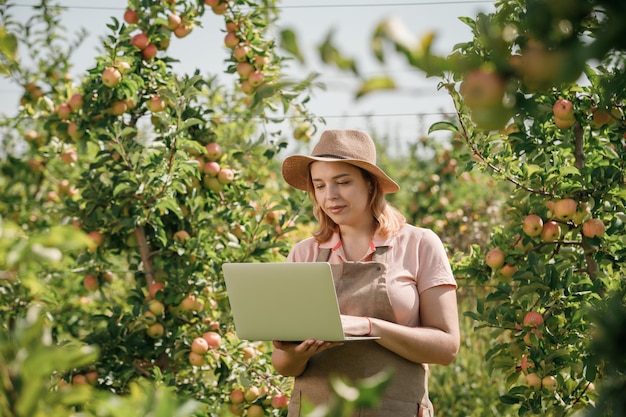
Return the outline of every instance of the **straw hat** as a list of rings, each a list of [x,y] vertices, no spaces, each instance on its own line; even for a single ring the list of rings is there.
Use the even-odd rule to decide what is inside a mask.
[[[293,155],[286,158],[282,165],[282,174],[286,182],[295,188],[306,191],[310,190],[310,177],[309,166],[312,162],[319,161],[331,162],[336,161],[351,164],[371,173],[378,181],[379,186],[384,194],[398,192],[399,186],[386,173],[376,166],[376,150],[374,142],[367,133],[357,130],[327,130],[321,136],[319,141],[313,149],[310,155]]]

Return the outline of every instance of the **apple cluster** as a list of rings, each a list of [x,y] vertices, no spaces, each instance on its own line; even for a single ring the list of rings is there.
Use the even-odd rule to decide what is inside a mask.
[[[219,162],[223,155],[223,151],[220,145],[215,142],[210,142],[205,147],[206,152],[201,156],[198,159],[203,182],[208,189],[214,192],[218,192],[222,190],[224,186],[232,182],[235,177],[235,172],[230,168],[221,166]]]
[[[231,50],[231,58],[236,64],[235,70],[239,77],[241,91],[251,96],[266,80],[266,76],[265,71],[270,63],[270,58],[263,52],[254,47],[246,38],[243,25],[244,21],[235,21],[231,20],[226,22],[226,34],[224,40],[224,45]],[[216,1],[205,0],[205,4],[214,3]]]
[[[623,119],[623,111],[618,107],[612,107],[609,109],[602,109],[592,104],[590,110],[582,112],[588,121],[590,126],[595,129],[599,129],[606,125],[613,126]],[[557,127],[564,130],[568,129],[576,123],[576,110],[573,102],[565,98],[560,98],[553,104],[553,112],[554,122]]]
[[[205,363],[205,358],[208,353],[216,351],[220,346],[222,342],[222,338],[220,334],[214,331],[209,331],[195,338],[194,338],[190,346],[189,359],[189,363],[193,366],[203,366]]]
[[[233,389],[229,395],[230,402],[229,409],[233,415],[240,416],[245,412],[247,417],[260,417],[266,415],[264,410],[267,406],[276,409],[286,409],[288,405],[289,399],[285,394],[279,392],[272,395],[268,393],[267,387],[259,387],[252,385],[246,389],[239,387]]]
[[[592,212],[586,202],[578,202],[572,198],[564,198],[554,201],[548,201],[546,205],[548,209],[548,219],[544,220],[540,215],[534,213],[528,214],[523,218],[522,225],[523,232],[528,238],[539,239],[544,243],[550,243],[557,242],[563,235],[562,225],[567,226],[569,231],[579,227],[583,237],[593,239],[602,237],[605,232],[605,224],[599,219],[590,217]],[[514,275],[518,268],[513,264],[507,261],[507,254],[501,247],[493,247],[485,254],[485,262],[493,271],[497,271],[501,277],[510,278]],[[533,247],[532,243],[523,244],[524,240],[521,236],[517,234],[515,247],[525,252],[530,251]]]

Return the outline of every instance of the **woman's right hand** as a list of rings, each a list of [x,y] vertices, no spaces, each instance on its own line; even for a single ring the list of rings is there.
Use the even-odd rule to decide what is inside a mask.
[[[276,340],[272,342],[275,349],[272,355],[272,362],[277,371],[283,375],[288,376],[297,376],[303,372],[309,359],[316,354],[331,348],[342,345],[344,342],[330,342],[310,339],[300,342],[288,342]]]
[[[281,350],[290,355],[303,357],[307,359],[316,354],[330,348],[344,344],[341,342],[330,342],[311,339],[300,342],[272,341],[274,348]]]

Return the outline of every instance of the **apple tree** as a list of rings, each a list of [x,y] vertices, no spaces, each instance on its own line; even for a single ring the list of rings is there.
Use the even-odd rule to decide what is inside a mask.
[[[48,377],[51,389],[87,381],[98,389],[121,395],[131,394],[138,381],[151,380],[201,404],[202,415],[242,414],[253,415],[285,413],[286,381],[272,373],[266,345],[236,339],[221,273],[223,261],[263,261],[283,259],[294,223],[307,206],[305,198],[288,194],[276,180],[276,160],[291,127],[284,119],[311,120],[305,105],[311,80],[287,81],[282,72],[282,56],[269,32],[278,12],[273,2],[217,1],[130,1],[122,16],[112,16],[101,45],[103,51],[84,74],[72,75],[71,54],[85,34],[72,40],[59,22],[62,8],[44,0],[23,23],[12,14],[12,1],[3,6],[1,17],[2,72],[25,90],[15,116],[3,117],[0,216],[28,235],[51,235],[55,244],[41,256],[56,256],[75,240],[83,246],[66,254],[62,269],[42,264],[28,277],[14,269],[16,248],[3,247],[0,269],[2,332],[13,332],[34,303],[42,309],[55,346],[79,343],[98,348],[98,359],[60,366]],[[215,39],[225,50],[223,74],[176,74],[169,49],[175,43],[183,45],[190,31],[204,31],[203,23],[208,17],[222,19],[223,28]],[[88,401],[81,406],[88,411],[98,407]],[[293,135],[306,140],[310,131]],[[14,399],[18,392],[9,392],[5,398]]]
[[[626,10],[612,2],[497,1],[493,13],[462,19],[471,29],[475,39],[460,45],[446,58],[430,54],[431,35],[413,41],[398,37],[397,21],[385,21],[377,28],[375,45],[393,44],[413,65],[442,80],[440,86],[449,92],[459,116],[455,123],[443,121],[432,126],[430,131],[447,130],[466,145],[465,169],[490,172],[494,178],[514,185],[510,198],[503,202],[508,207],[505,221],[493,230],[488,247],[474,246],[473,251],[455,267],[457,274],[483,290],[474,310],[466,312],[483,331],[489,331],[494,344],[485,357],[490,368],[504,375],[507,387],[500,400],[525,414],[568,415],[577,410],[591,407],[599,398],[593,387],[613,379],[613,365],[589,346],[594,334],[600,332],[594,312],[615,294],[623,294],[624,212],[624,159],[625,153],[623,35],[621,22]],[[600,401],[612,398],[600,389]],[[384,47],[376,50],[383,58]]]

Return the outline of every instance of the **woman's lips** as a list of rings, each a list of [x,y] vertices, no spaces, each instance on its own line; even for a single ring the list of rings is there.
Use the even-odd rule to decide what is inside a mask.
[[[329,213],[337,214],[341,212],[344,208],[346,206],[330,206],[332,207],[328,207],[328,209],[327,209]]]

